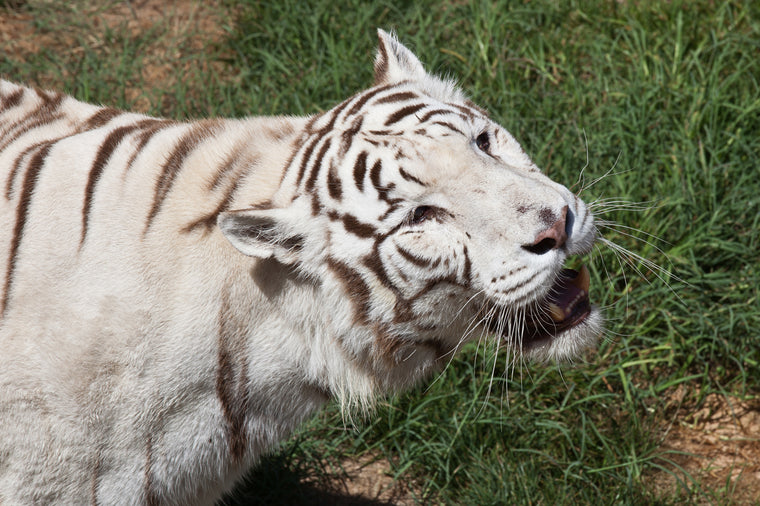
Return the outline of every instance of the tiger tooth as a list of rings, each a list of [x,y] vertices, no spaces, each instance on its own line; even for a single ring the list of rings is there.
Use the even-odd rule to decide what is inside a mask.
[[[565,314],[563,310],[556,303],[550,303],[547,305],[547,309],[553,321],[556,323],[562,322],[565,318]]]
[[[584,265],[582,265],[577,275],[570,283],[575,287],[587,293],[589,292],[590,284],[590,274],[588,268]]]

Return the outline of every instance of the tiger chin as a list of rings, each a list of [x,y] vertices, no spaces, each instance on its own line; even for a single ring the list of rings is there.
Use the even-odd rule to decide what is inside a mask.
[[[518,353],[540,359],[571,359],[594,345],[602,327],[600,311],[589,302],[589,271],[563,269],[567,257],[587,254],[596,239],[594,219],[581,199],[543,174],[508,133],[449,82],[427,74],[417,57],[390,35],[380,30],[374,85],[321,114],[308,117],[259,117],[178,122],[82,103],[64,95],[0,81],[0,349],[0,503],[112,504],[121,503],[211,504],[267,451],[331,398],[352,409],[370,407],[376,397],[411,386],[441,368],[465,342],[489,334]]]

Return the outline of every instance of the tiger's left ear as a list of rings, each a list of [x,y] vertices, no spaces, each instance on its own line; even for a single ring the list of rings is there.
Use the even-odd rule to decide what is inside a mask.
[[[284,264],[289,265],[299,261],[305,241],[305,237],[300,231],[298,206],[294,205],[284,208],[257,208],[222,212],[217,219],[217,223],[223,234],[235,248],[245,255],[262,259],[274,258]]]
[[[427,75],[422,64],[416,56],[393,36],[382,29],[378,29],[378,35],[379,43],[374,65],[375,77],[375,86],[394,84],[403,81],[410,81],[423,80]]]

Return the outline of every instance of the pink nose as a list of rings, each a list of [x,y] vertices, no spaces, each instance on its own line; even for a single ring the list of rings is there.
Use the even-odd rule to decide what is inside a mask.
[[[562,208],[561,218],[557,218],[555,214],[547,209],[542,210],[539,214],[543,222],[550,226],[538,233],[532,244],[523,245],[523,248],[532,253],[537,254],[543,254],[553,249],[561,248],[567,242],[567,219],[568,207],[567,205]]]

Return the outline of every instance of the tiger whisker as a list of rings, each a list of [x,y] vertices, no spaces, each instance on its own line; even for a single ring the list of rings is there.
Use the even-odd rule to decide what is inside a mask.
[[[589,184],[582,186],[577,193],[575,194],[579,196],[589,189],[608,177],[614,175],[620,175],[630,171],[630,169],[617,172],[615,170],[618,164],[621,157],[620,152],[612,166],[607,172],[593,180]]]
[[[654,243],[640,238],[635,233],[640,234],[652,239],[670,246],[671,243],[651,233],[649,233],[635,227],[628,226],[605,220],[596,220],[597,227],[612,230],[625,236],[644,243],[656,249],[660,253],[665,254],[665,252]]]
[[[657,201],[636,202],[619,199],[607,198],[601,198],[588,204],[589,209],[593,211],[598,217],[599,215],[619,211],[623,211],[640,212],[652,210],[662,206],[661,202]]]
[[[585,129],[582,130],[584,140],[585,158],[585,162],[579,173],[578,179],[576,181],[569,189],[571,190],[580,184],[581,188],[583,188],[585,183],[585,170],[589,167],[590,163],[589,146],[588,140]]]
[[[673,280],[691,287],[690,283],[684,280],[677,275],[665,269],[656,263],[613,242],[603,237],[598,240],[604,244],[617,254],[619,258],[625,261],[625,263],[635,270],[634,271],[651,284],[651,283],[635,263],[643,264],[648,269],[661,281],[677,296],[679,296],[668,280]]]

